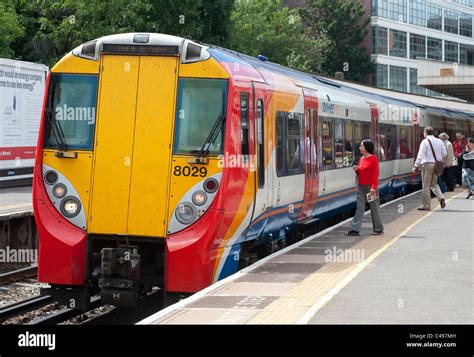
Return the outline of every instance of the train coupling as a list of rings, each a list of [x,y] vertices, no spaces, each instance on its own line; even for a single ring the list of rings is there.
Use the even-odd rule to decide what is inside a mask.
[[[140,276],[140,257],[137,246],[119,246],[116,248],[103,248],[101,252],[101,274],[98,282],[99,284],[102,303],[118,306],[134,306],[138,301],[139,296],[138,283]]]

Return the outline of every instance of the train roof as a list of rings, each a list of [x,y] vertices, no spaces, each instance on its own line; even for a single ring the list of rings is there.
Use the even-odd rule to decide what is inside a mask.
[[[358,96],[363,97],[368,103],[372,102],[376,103],[381,102],[387,105],[394,105],[408,107],[415,107],[436,115],[450,117],[460,119],[467,119],[474,120],[474,105],[465,102],[443,99],[400,92],[380,88],[376,88],[358,83],[330,78],[313,73],[309,73],[287,67],[271,62],[220,47],[209,45],[209,51],[212,57],[221,62],[243,62],[249,64],[260,74],[261,78],[267,82],[271,82],[272,79],[269,73],[277,73],[292,78],[296,86],[311,88],[314,87],[333,89]]]

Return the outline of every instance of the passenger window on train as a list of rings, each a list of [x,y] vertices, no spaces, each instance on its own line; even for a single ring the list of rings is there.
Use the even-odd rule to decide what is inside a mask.
[[[335,119],[334,131],[335,145],[335,168],[339,168],[343,167],[344,145],[343,124],[341,119]]]
[[[393,151],[394,143],[394,134],[393,125],[385,124],[380,124],[380,157],[380,161],[389,161],[394,159],[394,149]]]
[[[300,119],[296,114],[292,113],[288,116],[288,129],[287,133],[288,149],[287,155],[288,169],[291,170],[295,170],[300,169],[304,153],[303,148],[301,144],[302,133]]]
[[[276,122],[276,154],[277,175],[281,177],[284,173],[284,144],[283,129],[284,125],[283,120],[283,116],[281,113],[277,113]]]
[[[240,96],[240,104],[241,126],[241,152],[244,157],[248,156],[250,154],[249,135],[250,131],[249,129],[248,106],[248,93],[242,92]]]
[[[257,102],[257,114],[258,120],[257,124],[258,128],[258,184],[259,188],[263,188],[265,184],[265,152],[264,129],[264,107],[263,100],[259,99]]]
[[[345,138],[344,145],[344,155],[343,164],[345,167],[352,166],[354,161],[354,152],[353,133],[353,122],[349,120],[348,119],[345,123],[344,134]]]
[[[326,119],[322,121],[322,128],[321,132],[322,136],[322,155],[323,165],[324,169],[331,169],[333,166],[333,158],[332,151],[333,153],[332,134],[332,122]]]
[[[317,126],[318,120],[318,114],[316,110],[313,110],[312,119],[313,117],[313,138],[312,143],[311,150],[313,157],[313,163],[314,165],[318,165],[318,156],[317,154],[319,146],[317,138],[317,134],[318,124]],[[317,175],[317,170],[315,166],[314,173],[314,177],[318,176]]]
[[[408,126],[398,126],[397,134],[399,146],[397,152],[398,153],[397,158],[401,159],[412,158],[413,156],[412,127]]]
[[[359,148],[361,143],[363,139],[362,132],[362,123],[360,122],[355,121],[354,124],[354,158],[353,165],[357,165],[359,160],[361,156]]]
[[[306,164],[305,162],[306,170],[306,175],[307,177],[311,177],[311,167],[312,153],[311,146],[312,148],[311,141],[311,111],[309,108],[306,113],[305,120],[305,127],[306,131],[305,146],[307,153]]]

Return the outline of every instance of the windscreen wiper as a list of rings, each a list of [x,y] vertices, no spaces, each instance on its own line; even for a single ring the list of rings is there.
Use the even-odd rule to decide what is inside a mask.
[[[52,111],[49,107],[47,110],[46,108],[46,113],[50,127],[53,130],[56,141],[58,145],[58,149],[61,151],[64,151],[69,149],[65,139],[64,133],[62,129],[56,120],[53,119]]]
[[[211,148],[218,136],[220,132],[224,125],[224,123],[225,115],[221,113],[216,120],[200,150],[196,150],[196,156],[201,157],[207,156],[211,149]]]

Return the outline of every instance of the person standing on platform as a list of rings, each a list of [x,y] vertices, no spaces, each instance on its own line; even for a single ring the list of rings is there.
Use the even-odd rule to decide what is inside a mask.
[[[463,153],[463,170],[462,174],[463,182],[463,186],[468,190],[468,194],[466,199],[469,199],[474,193],[474,138],[469,138],[467,142],[467,146]]]
[[[422,190],[422,206],[418,207],[418,210],[422,210],[431,211],[431,198],[430,191],[431,189],[440,202],[441,208],[445,208],[446,205],[444,196],[437,182],[438,178],[435,167],[436,161],[444,162],[447,156],[447,151],[445,146],[441,140],[434,137],[434,130],[431,126],[424,129],[424,140],[421,142],[417,158],[413,167],[412,172],[418,172],[420,164],[421,166]]]
[[[443,142],[446,148],[447,152],[447,156],[445,162],[445,167],[441,178],[444,182],[446,186],[446,191],[450,192],[454,191],[455,181],[455,174],[454,170],[457,167],[453,166],[454,158],[454,151],[453,146],[449,140],[449,137],[447,133],[440,133],[439,137]]]
[[[378,195],[377,193],[379,170],[379,162],[374,153],[375,146],[371,140],[363,140],[359,148],[360,152],[362,156],[359,160],[359,164],[352,167],[358,177],[358,181],[356,190],[357,198],[357,206],[356,211],[351,223],[350,229],[345,235],[352,236],[359,236],[360,232],[366,204],[368,202],[371,212],[373,231],[372,235],[379,235],[383,234],[384,228],[381,218]],[[378,198],[368,201],[367,194],[374,198]]]
[[[457,162],[455,166],[455,172],[456,184],[459,186],[463,185],[462,184],[462,154],[466,147],[466,142],[463,137],[462,133],[458,132],[457,131],[456,136],[456,137],[452,144],[453,144],[454,154],[455,157]]]

